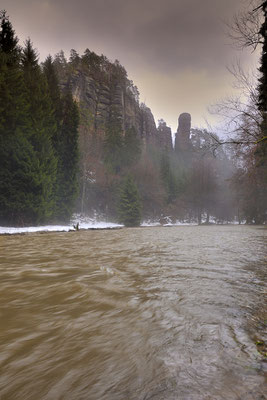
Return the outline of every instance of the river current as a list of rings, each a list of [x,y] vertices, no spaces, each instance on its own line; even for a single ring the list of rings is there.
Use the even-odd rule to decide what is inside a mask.
[[[266,373],[267,365],[257,348],[256,337],[264,337],[266,325],[266,254],[267,230],[262,227],[230,226],[189,226],[119,229],[5,236],[0,236],[0,400],[262,400],[267,398]]]

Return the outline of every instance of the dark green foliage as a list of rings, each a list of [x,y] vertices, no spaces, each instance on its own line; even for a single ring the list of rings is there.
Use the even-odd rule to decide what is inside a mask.
[[[52,58],[50,55],[49,55],[43,64],[43,71],[46,77],[47,82],[48,86],[48,90],[53,107],[56,121],[57,125],[57,131],[59,131],[62,118],[62,106],[59,87],[59,84]],[[56,150],[58,150],[56,142],[57,140],[56,135],[53,139]]]
[[[78,146],[78,139],[79,113],[77,104],[73,100],[71,93],[68,89],[62,97],[60,95],[59,85],[55,67],[55,64],[62,64],[66,69],[66,61],[62,52],[60,52],[54,64],[50,55],[43,64],[44,72],[47,78],[50,97],[54,108],[57,127],[57,131],[53,141],[58,160],[57,184],[56,191],[56,207],[55,216],[58,221],[67,222],[70,218],[73,211],[75,201],[78,194],[78,165],[79,161]],[[73,50],[71,55],[78,61],[80,56]]]
[[[78,137],[78,111],[70,93],[66,94],[61,100],[51,58],[46,61],[43,72],[38,63],[38,56],[29,39],[25,42],[25,47],[22,51],[17,45],[17,39],[5,12],[1,12],[0,17],[1,22],[0,41],[0,224],[24,225],[44,223],[52,221],[55,214],[59,219],[69,218],[77,191]]]
[[[25,85],[23,74],[18,63],[19,55],[19,50],[17,46],[17,40],[11,25],[7,19],[5,13],[2,13],[0,38],[1,36],[0,61],[0,194],[0,219],[2,223],[8,224],[12,224],[22,223],[26,218],[29,222],[31,191],[32,186],[36,189],[36,182],[38,185],[38,172],[36,167],[38,162],[30,140],[32,134],[30,118],[30,108],[27,99],[27,91]]]
[[[0,220],[3,225],[26,225],[42,223],[48,220],[52,216],[54,203],[52,195],[53,181],[47,172],[43,168],[42,164],[44,164],[43,160],[39,159],[38,155],[27,138],[19,133],[8,138],[1,137],[0,142],[0,156],[1,160],[0,177]]]
[[[62,99],[62,123],[60,133],[58,139],[58,162],[57,194],[56,216],[57,220],[65,222],[69,220],[72,214],[75,201],[78,191],[78,162],[79,158],[78,153],[78,134],[79,116],[77,104],[73,100],[71,93],[67,91]]]
[[[6,224],[15,224],[23,221],[24,217],[23,213],[28,207],[30,200],[29,190],[34,180],[33,176],[37,169],[31,165],[36,163],[34,151],[29,141],[31,131],[30,122],[29,106],[26,100],[26,92],[24,84],[23,76],[18,67],[13,64],[8,69],[6,61],[7,56],[0,52],[0,222]]]
[[[105,131],[104,148],[104,161],[110,171],[116,174],[120,171],[122,166],[124,157],[123,152],[123,134],[122,130],[121,121],[116,111],[117,110],[111,110],[111,114]]]
[[[137,187],[134,182],[131,176],[129,174],[125,179],[122,186],[120,194],[118,209],[119,221],[127,227],[132,227],[140,225],[141,217],[141,204],[139,195]]]
[[[117,60],[113,63],[105,57],[87,49],[82,57],[73,49],[68,63],[63,52],[58,53],[53,60],[50,55],[41,67],[31,41],[27,40],[23,51],[18,45],[18,40],[4,11],[0,15],[1,28],[0,35],[0,224],[24,225],[51,222],[68,222],[74,209],[78,188],[78,132],[79,118],[78,107],[70,93],[78,88],[79,105],[82,118],[79,128],[82,157],[80,162],[81,184],[81,212],[96,212],[113,218],[117,213],[121,222],[128,226],[139,226],[141,219],[141,204],[136,182],[142,196],[143,212],[146,218],[158,218],[165,215],[175,218],[199,220],[205,215],[208,223],[210,215],[221,220],[231,219],[231,192],[227,190],[229,174],[225,172],[228,160],[221,160],[221,164],[210,154],[206,154],[207,133],[199,131],[192,135],[187,146],[182,146],[176,155],[166,144],[163,137],[149,130],[150,122],[143,117],[138,101],[138,90],[128,78],[125,70]],[[259,82],[259,108],[263,117],[259,143],[247,158],[245,183],[240,183],[240,195],[237,202],[239,219],[246,218],[248,222],[263,222],[266,218],[266,140],[261,140],[266,134],[267,85],[266,78],[266,1],[261,7],[265,14],[265,21],[261,30],[264,42],[260,71],[262,75]],[[118,205],[118,189],[121,178],[130,172],[134,177],[129,176],[123,181]]]
[[[27,99],[29,106],[31,129],[31,133],[30,140],[39,162],[40,184],[42,196],[39,200],[40,204],[40,214],[44,216],[44,220],[52,216],[55,203],[54,189],[56,181],[57,165],[57,161],[52,144],[52,140],[56,132],[56,124],[54,116],[54,112],[48,91],[46,79],[40,68],[36,51],[33,49],[31,41],[27,40],[23,50],[21,63],[24,74],[24,78],[27,95]]]
[[[171,203],[177,198],[178,192],[178,186],[177,181],[171,169],[170,161],[169,156],[167,152],[164,152],[162,155],[160,168],[161,166],[161,177],[166,190],[167,195],[166,200],[167,200],[167,204]]]
[[[71,49],[70,52],[69,62],[73,67],[77,67],[79,64],[80,60],[81,60],[79,55],[77,51],[73,49]]]
[[[125,136],[123,142],[123,158],[124,156],[123,164],[126,166],[130,166],[134,164],[139,160],[141,153],[141,141],[137,134],[136,129],[133,127],[126,129]]]
[[[30,40],[27,40],[25,48],[23,50],[21,61],[27,95],[27,100],[30,107],[29,109],[31,116],[31,121],[33,133],[32,140],[35,147],[38,151],[40,137],[46,137],[47,141],[51,142],[56,134],[57,126],[54,114],[54,110],[51,99],[46,79],[46,77],[38,64],[38,57],[36,52],[33,48]]]
[[[106,128],[104,146],[104,160],[110,172],[117,174],[120,172],[123,167],[130,167],[137,162],[140,157],[141,153],[141,141],[137,135],[136,129],[132,127],[126,130],[125,135],[123,135],[120,118],[114,115],[110,120],[109,124]]]
[[[18,39],[15,35],[15,33],[7,15],[5,10],[1,11],[0,12],[1,29],[0,34],[0,51],[4,53],[9,56],[7,62],[9,64],[18,62],[20,49],[18,46]]]
[[[44,72],[47,79],[50,98],[53,105],[57,129],[56,133],[53,137],[53,143],[58,160],[57,177],[55,190],[56,196],[56,200],[55,217],[58,222],[68,222],[72,214],[75,202],[78,192],[78,164],[79,160],[78,149],[78,137],[79,115],[78,106],[73,100],[71,92],[68,90],[60,97],[59,85],[55,67],[55,65],[60,63],[66,67],[66,61],[62,52],[57,55],[56,63],[53,63],[51,55],[46,59],[43,65]]]

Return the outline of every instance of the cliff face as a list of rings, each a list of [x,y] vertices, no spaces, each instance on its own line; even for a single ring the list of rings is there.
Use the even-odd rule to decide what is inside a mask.
[[[103,136],[111,114],[115,110],[117,117],[120,119],[123,133],[130,128],[134,127],[138,135],[142,140],[145,146],[150,143],[160,146],[170,148],[172,147],[171,130],[167,127],[157,129],[153,115],[150,109],[144,104],[139,105],[139,94],[137,89],[128,78],[125,70],[116,60],[114,64],[110,62],[103,56],[98,56],[88,51],[86,56],[76,58],[75,62],[67,63],[63,66],[61,61],[57,63],[61,85],[64,91],[65,86],[71,89],[74,98],[77,102],[79,106],[81,115],[81,135],[86,130],[88,134],[95,134]]]
[[[161,148],[171,151],[173,147],[172,142],[172,135],[171,128],[170,128],[166,125],[165,121],[161,120],[159,121],[158,132],[158,138],[157,136],[158,146]]]
[[[194,142],[199,138],[195,138],[193,143],[190,137],[191,125],[191,116],[187,113],[181,114],[175,140],[175,148],[173,148],[171,130],[166,124],[164,120],[158,120],[158,128],[151,110],[144,104],[139,104],[139,94],[137,88],[128,78],[125,70],[116,60],[113,64],[105,57],[86,50],[82,57],[73,51],[68,63],[62,54],[55,58],[54,62],[60,81],[61,91],[70,90],[79,107],[80,113],[79,139],[80,149],[80,192],[77,204],[77,211],[83,213],[97,213],[113,218],[117,212],[117,201],[120,185],[125,174],[130,173],[136,182],[143,202],[143,215],[149,218],[158,216],[165,212],[170,213],[176,200],[179,186],[182,194],[184,190],[184,175],[180,170],[191,168],[194,157]],[[183,203],[182,197],[177,204],[177,213]]]

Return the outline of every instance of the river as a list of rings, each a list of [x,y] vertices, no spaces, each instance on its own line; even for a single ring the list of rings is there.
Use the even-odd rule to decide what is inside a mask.
[[[264,335],[264,315],[266,283],[267,228],[260,227],[230,226],[188,226],[141,228],[18,235],[0,237],[0,400],[242,400],[265,400],[267,364],[258,350],[255,338]]]

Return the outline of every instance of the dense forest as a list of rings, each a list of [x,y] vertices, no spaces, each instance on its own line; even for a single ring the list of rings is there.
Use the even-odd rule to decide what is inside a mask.
[[[49,55],[43,63],[38,62],[38,53],[30,39],[25,42],[24,47],[19,46],[18,39],[5,11],[1,12],[0,53],[0,225],[22,226],[49,223],[68,223],[74,213],[117,221],[129,226],[138,226],[142,220],[158,221],[162,223],[179,221],[205,223],[222,223],[234,221],[259,224],[266,223],[267,176],[266,169],[267,147],[266,142],[267,78],[266,1],[259,10],[264,18],[260,36],[264,39],[258,85],[248,96],[246,107],[238,114],[235,134],[224,145],[218,136],[204,129],[191,128],[191,116],[187,112],[180,115],[173,145],[171,130],[162,119],[156,126],[152,112],[145,104],[139,102],[138,89],[128,77],[126,71],[117,60],[113,62],[87,49],[80,55],[72,49],[68,60],[62,51],[53,57]],[[224,103],[219,111],[226,108]]]

